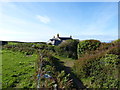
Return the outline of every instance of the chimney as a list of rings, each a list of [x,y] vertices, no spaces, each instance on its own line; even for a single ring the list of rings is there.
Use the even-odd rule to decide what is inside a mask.
[[[57,38],[59,38],[59,34],[57,34]]]

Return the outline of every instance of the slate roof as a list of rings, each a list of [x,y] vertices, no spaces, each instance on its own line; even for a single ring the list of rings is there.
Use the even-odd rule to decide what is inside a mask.
[[[59,37],[60,40],[64,40],[73,39],[71,37]],[[57,38],[53,38],[49,40],[52,40],[50,41],[57,40]]]
[[[70,37],[59,37],[59,39],[64,40],[73,39]]]
[[[54,36],[51,40],[50,38],[50,40],[53,46],[54,45],[58,45],[65,40],[67,40],[72,39],[71,35],[70,37],[59,37],[59,33],[57,37]]]

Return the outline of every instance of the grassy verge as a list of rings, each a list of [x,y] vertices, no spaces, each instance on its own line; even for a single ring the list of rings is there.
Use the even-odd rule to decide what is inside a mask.
[[[12,87],[17,88],[33,88],[35,85],[34,81],[35,81],[33,77],[34,77],[35,69],[35,63],[37,56],[35,55],[27,56],[22,53],[18,52],[13,52],[9,50],[2,50],[2,88],[10,88],[10,87],[14,88]]]

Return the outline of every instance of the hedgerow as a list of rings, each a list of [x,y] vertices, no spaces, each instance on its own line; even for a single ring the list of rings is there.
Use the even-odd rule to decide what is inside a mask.
[[[89,53],[84,52],[84,54],[79,58],[80,59],[76,61],[73,68],[73,72],[76,74],[79,79],[83,81],[83,83],[87,86],[85,87],[92,88],[118,88],[119,84],[118,86],[119,82],[120,82],[118,77],[119,73],[120,65],[119,66],[120,60],[120,56],[119,52],[120,48],[118,47],[120,44],[116,43],[112,44],[114,43],[101,43],[99,47],[96,48],[96,50],[90,51],[89,52]],[[89,45],[88,43],[87,45]]]
[[[84,54],[90,51],[96,50],[99,46],[100,46],[101,42],[97,40],[83,40],[85,41],[81,41],[79,42],[77,50],[78,58],[82,56]]]
[[[43,59],[42,63],[40,63],[40,60],[39,62],[41,56],[39,57],[38,61],[38,63],[39,61],[38,66],[41,65],[42,65],[41,72],[40,76],[41,75],[40,83],[41,81],[40,86],[42,89],[43,87],[46,88],[54,88],[55,83],[56,84],[58,88],[64,89],[62,88],[68,88],[72,87],[72,81],[70,79],[69,74],[66,74],[64,70],[63,70],[61,65],[60,64],[59,59],[58,59],[53,56],[48,52],[46,50],[43,50],[39,52],[41,53],[42,51]],[[45,78],[42,76],[46,74],[51,76],[51,78]],[[42,54],[38,54],[40,55]]]

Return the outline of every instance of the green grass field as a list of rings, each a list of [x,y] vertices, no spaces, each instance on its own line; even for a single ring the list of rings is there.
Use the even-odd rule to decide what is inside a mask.
[[[34,88],[35,86],[34,73],[35,75],[35,64],[37,57],[37,55],[35,55],[27,56],[22,53],[18,52],[13,52],[9,50],[2,50],[2,88],[10,88],[10,87],[14,88],[12,87],[17,88]]]

